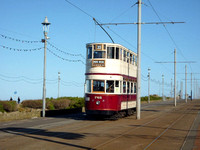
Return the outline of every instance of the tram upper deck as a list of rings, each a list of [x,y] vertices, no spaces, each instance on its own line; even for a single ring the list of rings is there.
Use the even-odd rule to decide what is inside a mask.
[[[87,50],[86,69],[86,75],[91,75],[96,73],[101,74],[108,74],[123,75],[136,78],[137,74],[137,54],[123,46],[119,44],[109,43],[88,43],[86,46]]]

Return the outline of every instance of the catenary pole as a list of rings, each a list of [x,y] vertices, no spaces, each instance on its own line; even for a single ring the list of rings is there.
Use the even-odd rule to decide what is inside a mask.
[[[176,48],[174,51],[174,105],[176,108]]]
[[[162,98],[164,102],[164,75],[162,75]]]
[[[193,99],[192,92],[192,72],[191,75],[191,101]]]
[[[150,103],[150,70],[152,69],[148,68],[148,103]]]
[[[137,62],[138,60],[137,67],[137,97],[136,108],[137,106],[136,110],[137,116],[136,116],[138,120],[140,119],[141,107],[141,99],[140,95],[141,89],[141,55],[140,57],[141,53],[141,0],[138,0],[138,18],[137,31],[138,29],[137,34]]]
[[[173,87],[172,78],[171,80],[171,97],[172,99]]]
[[[60,93],[59,95],[60,91],[60,72],[58,72],[58,99],[59,97]]]
[[[185,101],[187,104],[187,65],[185,65]]]

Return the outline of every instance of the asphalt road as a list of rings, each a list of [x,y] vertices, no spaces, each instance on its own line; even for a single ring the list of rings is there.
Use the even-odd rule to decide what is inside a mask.
[[[200,100],[188,101],[187,105],[183,100],[177,102],[177,107],[173,107],[173,101],[158,102],[142,105],[141,118],[140,120],[136,120],[136,115],[131,116],[114,121],[98,119],[88,119],[84,113],[47,118],[39,118],[17,121],[6,122],[0,123],[0,150],[14,150],[59,149],[76,150],[83,149],[90,150],[94,149],[103,150],[128,150],[153,149],[151,150],[160,149],[172,150],[183,149],[198,149],[198,141],[200,141]]]

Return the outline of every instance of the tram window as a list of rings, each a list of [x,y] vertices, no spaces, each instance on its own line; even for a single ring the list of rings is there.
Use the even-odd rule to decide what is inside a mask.
[[[131,53],[127,52],[127,63],[129,63],[130,55],[129,54]]]
[[[104,81],[100,80],[93,80],[93,92],[104,92]]]
[[[134,54],[132,60],[133,58],[132,63],[134,65],[135,56]]]
[[[134,83],[134,92],[135,94],[137,89],[136,88],[136,83]]]
[[[87,53],[88,57],[86,58],[91,59],[92,57],[92,47],[88,47]]]
[[[120,60],[122,60],[122,49],[120,47]]]
[[[110,59],[114,59],[114,47],[107,47],[107,58]]]
[[[115,81],[115,87],[119,87],[119,81]]]
[[[122,86],[123,88],[122,81],[120,81],[120,93],[123,93],[122,89],[123,90]]]
[[[106,83],[106,92],[109,93],[114,93],[114,81],[112,80],[113,81],[107,80]]]
[[[132,62],[133,58],[132,60],[133,54],[130,54],[130,64],[132,64]]]
[[[104,50],[106,50],[106,45],[104,43]]]
[[[123,81],[123,93],[126,93],[126,83],[127,82]]]
[[[119,48],[117,46],[116,51],[116,59],[119,59]]]
[[[119,81],[115,81],[115,91],[113,92],[118,93],[122,92],[120,90]]]
[[[133,93],[133,83],[131,81],[131,93]]]
[[[126,53],[125,49],[123,55],[124,59],[122,60],[126,61]]]
[[[94,51],[94,58],[105,58],[105,51]]]
[[[135,56],[135,65],[137,65],[137,56]]]
[[[127,82],[127,93],[130,93],[130,82]]]
[[[86,92],[91,92],[91,80],[86,80]]]

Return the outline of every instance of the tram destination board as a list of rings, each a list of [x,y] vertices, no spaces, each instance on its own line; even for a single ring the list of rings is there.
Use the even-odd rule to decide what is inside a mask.
[[[92,67],[105,67],[105,60],[93,60],[92,63]]]

